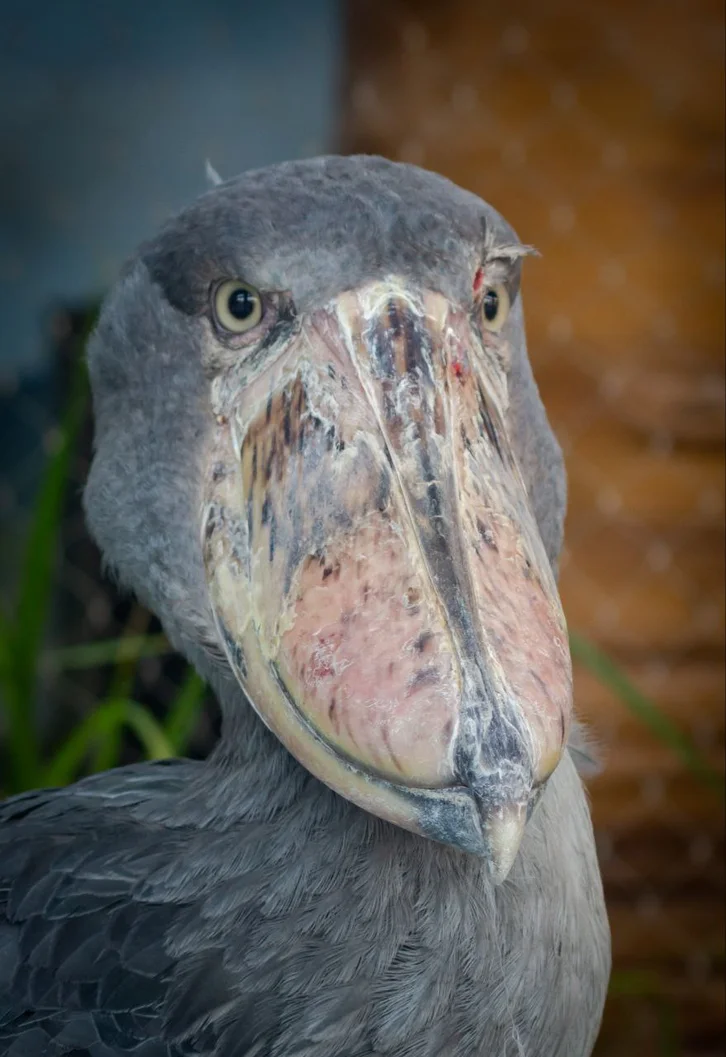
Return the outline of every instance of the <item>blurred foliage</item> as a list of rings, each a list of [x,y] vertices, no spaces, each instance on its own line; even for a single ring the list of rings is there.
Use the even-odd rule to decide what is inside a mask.
[[[131,635],[52,650],[43,649],[56,572],[55,561],[68,484],[70,459],[88,406],[88,384],[84,360],[79,358],[71,381],[69,397],[54,452],[49,456],[32,515],[15,603],[0,610],[0,798],[33,788],[65,785],[84,775],[112,767],[119,764],[124,735],[132,732],[146,760],[185,754],[204,705],[205,685],[193,669],[189,667],[163,722],[131,696],[135,666],[139,659],[173,652],[164,635]],[[572,632],[571,647],[574,662],[584,664],[705,786],[723,796],[723,779],[712,768],[690,739],[648,698],[635,687],[621,669],[591,643]],[[80,720],[59,744],[48,744],[38,731],[37,711],[39,680],[43,671],[68,671],[104,666],[111,667],[110,690],[93,711]],[[616,999],[637,995],[652,1000],[662,1022],[663,1057],[678,1054],[672,1010],[662,997],[658,981],[648,974],[622,972],[612,974],[611,996]]]
[[[634,685],[614,661],[589,641],[574,632],[570,632],[570,647],[573,660],[582,664],[591,671],[638,720],[651,731],[654,737],[676,754],[691,773],[716,793],[722,796],[724,792],[724,781],[722,776],[713,769],[688,736],[644,694]]]
[[[78,358],[73,372],[67,405],[54,450],[47,462],[30,522],[19,583],[13,605],[0,610],[0,796],[13,795],[32,788],[64,785],[85,774],[115,766],[119,761],[124,731],[132,732],[148,760],[185,754],[203,705],[205,686],[190,667],[162,724],[147,708],[130,698],[136,660],[153,652],[171,652],[164,636],[133,636],[46,653],[43,647],[55,577],[55,560],[68,485],[71,456],[88,407],[88,383],[84,359]],[[59,745],[48,746],[40,735],[36,715],[40,671],[50,664],[54,670],[109,665],[113,667],[109,693],[88,716],[84,717]]]

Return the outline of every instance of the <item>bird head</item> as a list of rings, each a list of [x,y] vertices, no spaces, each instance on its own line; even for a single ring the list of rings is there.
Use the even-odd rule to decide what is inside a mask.
[[[362,808],[407,829],[487,859],[495,882],[507,876],[535,803],[565,749],[571,718],[571,672],[565,623],[552,570],[561,542],[564,496],[562,460],[537,394],[527,356],[520,296],[520,270],[528,250],[494,208],[439,176],[374,157],[332,157],[273,166],[218,185],[172,221],[131,260],[105,305],[89,353],[96,425],[96,452],[85,499],[91,528],[118,575],[158,612],[174,640],[195,657],[200,647],[218,651],[258,715],[300,763],[325,784]]]

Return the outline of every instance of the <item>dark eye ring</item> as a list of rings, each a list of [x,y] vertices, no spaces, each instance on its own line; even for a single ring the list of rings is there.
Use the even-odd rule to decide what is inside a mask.
[[[239,279],[233,279],[221,283],[214,293],[214,309],[216,320],[223,329],[236,334],[244,333],[254,328],[262,320],[263,308],[261,295],[255,288]]]

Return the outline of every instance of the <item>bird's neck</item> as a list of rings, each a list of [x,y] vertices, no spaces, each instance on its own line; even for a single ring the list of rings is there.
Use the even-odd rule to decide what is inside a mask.
[[[329,814],[331,809],[328,801],[345,803],[301,766],[262,721],[233,677],[220,669],[206,670],[199,664],[199,669],[215,691],[222,710],[222,729],[221,736],[204,769],[204,789],[200,794],[215,801],[218,796],[224,795],[227,815],[238,813],[240,818],[267,821],[283,816],[291,805],[307,804],[311,813]]]
[[[175,826],[188,819],[198,861],[204,859],[210,890],[222,874],[225,898],[215,901],[216,922],[229,949],[246,949],[251,906],[255,899],[265,910],[254,919],[263,944],[283,935],[287,944],[302,920],[315,923],[316,935],[333,957],[369,951],[374,962],[360,970],[384,975],[393,1007],[404,1008],[417,993],[428,1010],[424,978],[437,994],[448,993],[457,1031],[493,1041],[479,1053],[505,1052],[493,1008],[502,1008],[503,1025],[521,1023],[527,1054],[551,1054],[557,1038],[568,1038],[567,1053],[589,1053],[604,998],[608,956],[607,927],[585,796],[569,755],[553,776],[527,828],[520,855],[506,884],[493,887],[483,860],[407,832],[362,811],[323,785],[299,765],[257,716],[238,687],[219,673],[208,673],[225,710],[222,739],[207,763],[188,770],[196,773],[183,804],[173,801]],[[178,870],[182,883],[192,884],[190,898],[199,900],[199,871]],[[541,1035],[555,1011],[555,1043]],[[461,1009],[469,991],[478,998]],[[389,956],[394,969],[381,969]],[[485,999],[498,994],[498,1007]]]
[[[486,884],[487,874],[482,861],[404,831],[361,810],[324,785],[299,764],[255,712],[239,685],[224,670],[204,672],[222,704],[223,719],[221,739],[202,771],[204,788],[198,790],[210,818],[225,818],[228,824],[267,823],[292,824],[318,831],[323,827],[344,827],[351,838],[354,831],[365,855],[375,846],[385,847],[384,859],[410,856],[426,870],[470,874]],[[551,849],[572,839],[571,814],[575,806],[585,827],[590,828],[582,785],[571,756],[567,753],[544,793],[525,836],[520,858],[549,858]],[[555,862],[547,864],[557,872]]]

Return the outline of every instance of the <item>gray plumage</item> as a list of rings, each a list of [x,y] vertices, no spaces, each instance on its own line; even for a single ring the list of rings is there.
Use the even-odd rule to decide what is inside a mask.
[[[93,777],[64,790],[33,792],[0,804],[0,1053],[5,1057],[183,1057],[587,1057],[598,1031],[609,971],[609,935],[585,792],[569,753],[562,758],[528,824],[517,860],[505,884],[492,886],[484,861],[404,831],[357,808],[306,772],[253,713],[222,654],[210,608],[200,550],[201,456],[212,428],[209,385],[229,351],[211,344],[205,310],[210,282],[235,275],[262,289],[290,290],[300,314],[367,280],[395,273],[461,301],[483,244],[517,240],[493,208],[438,176],[375,158],[327,158],[279,165],[221,184],[175,219],[129,263],[106,303],[89,351],[96,423],[96,451],[85,498],[89,524],[113,571],[161,617],[168,636],[214,687],[224,710],[224,737],[210,760],[139,765]],[[548,556],[554,566],[562,543],[565,487],[562,460],[531,377],[518,296],[508,324],[511,356],[507,426]]]

